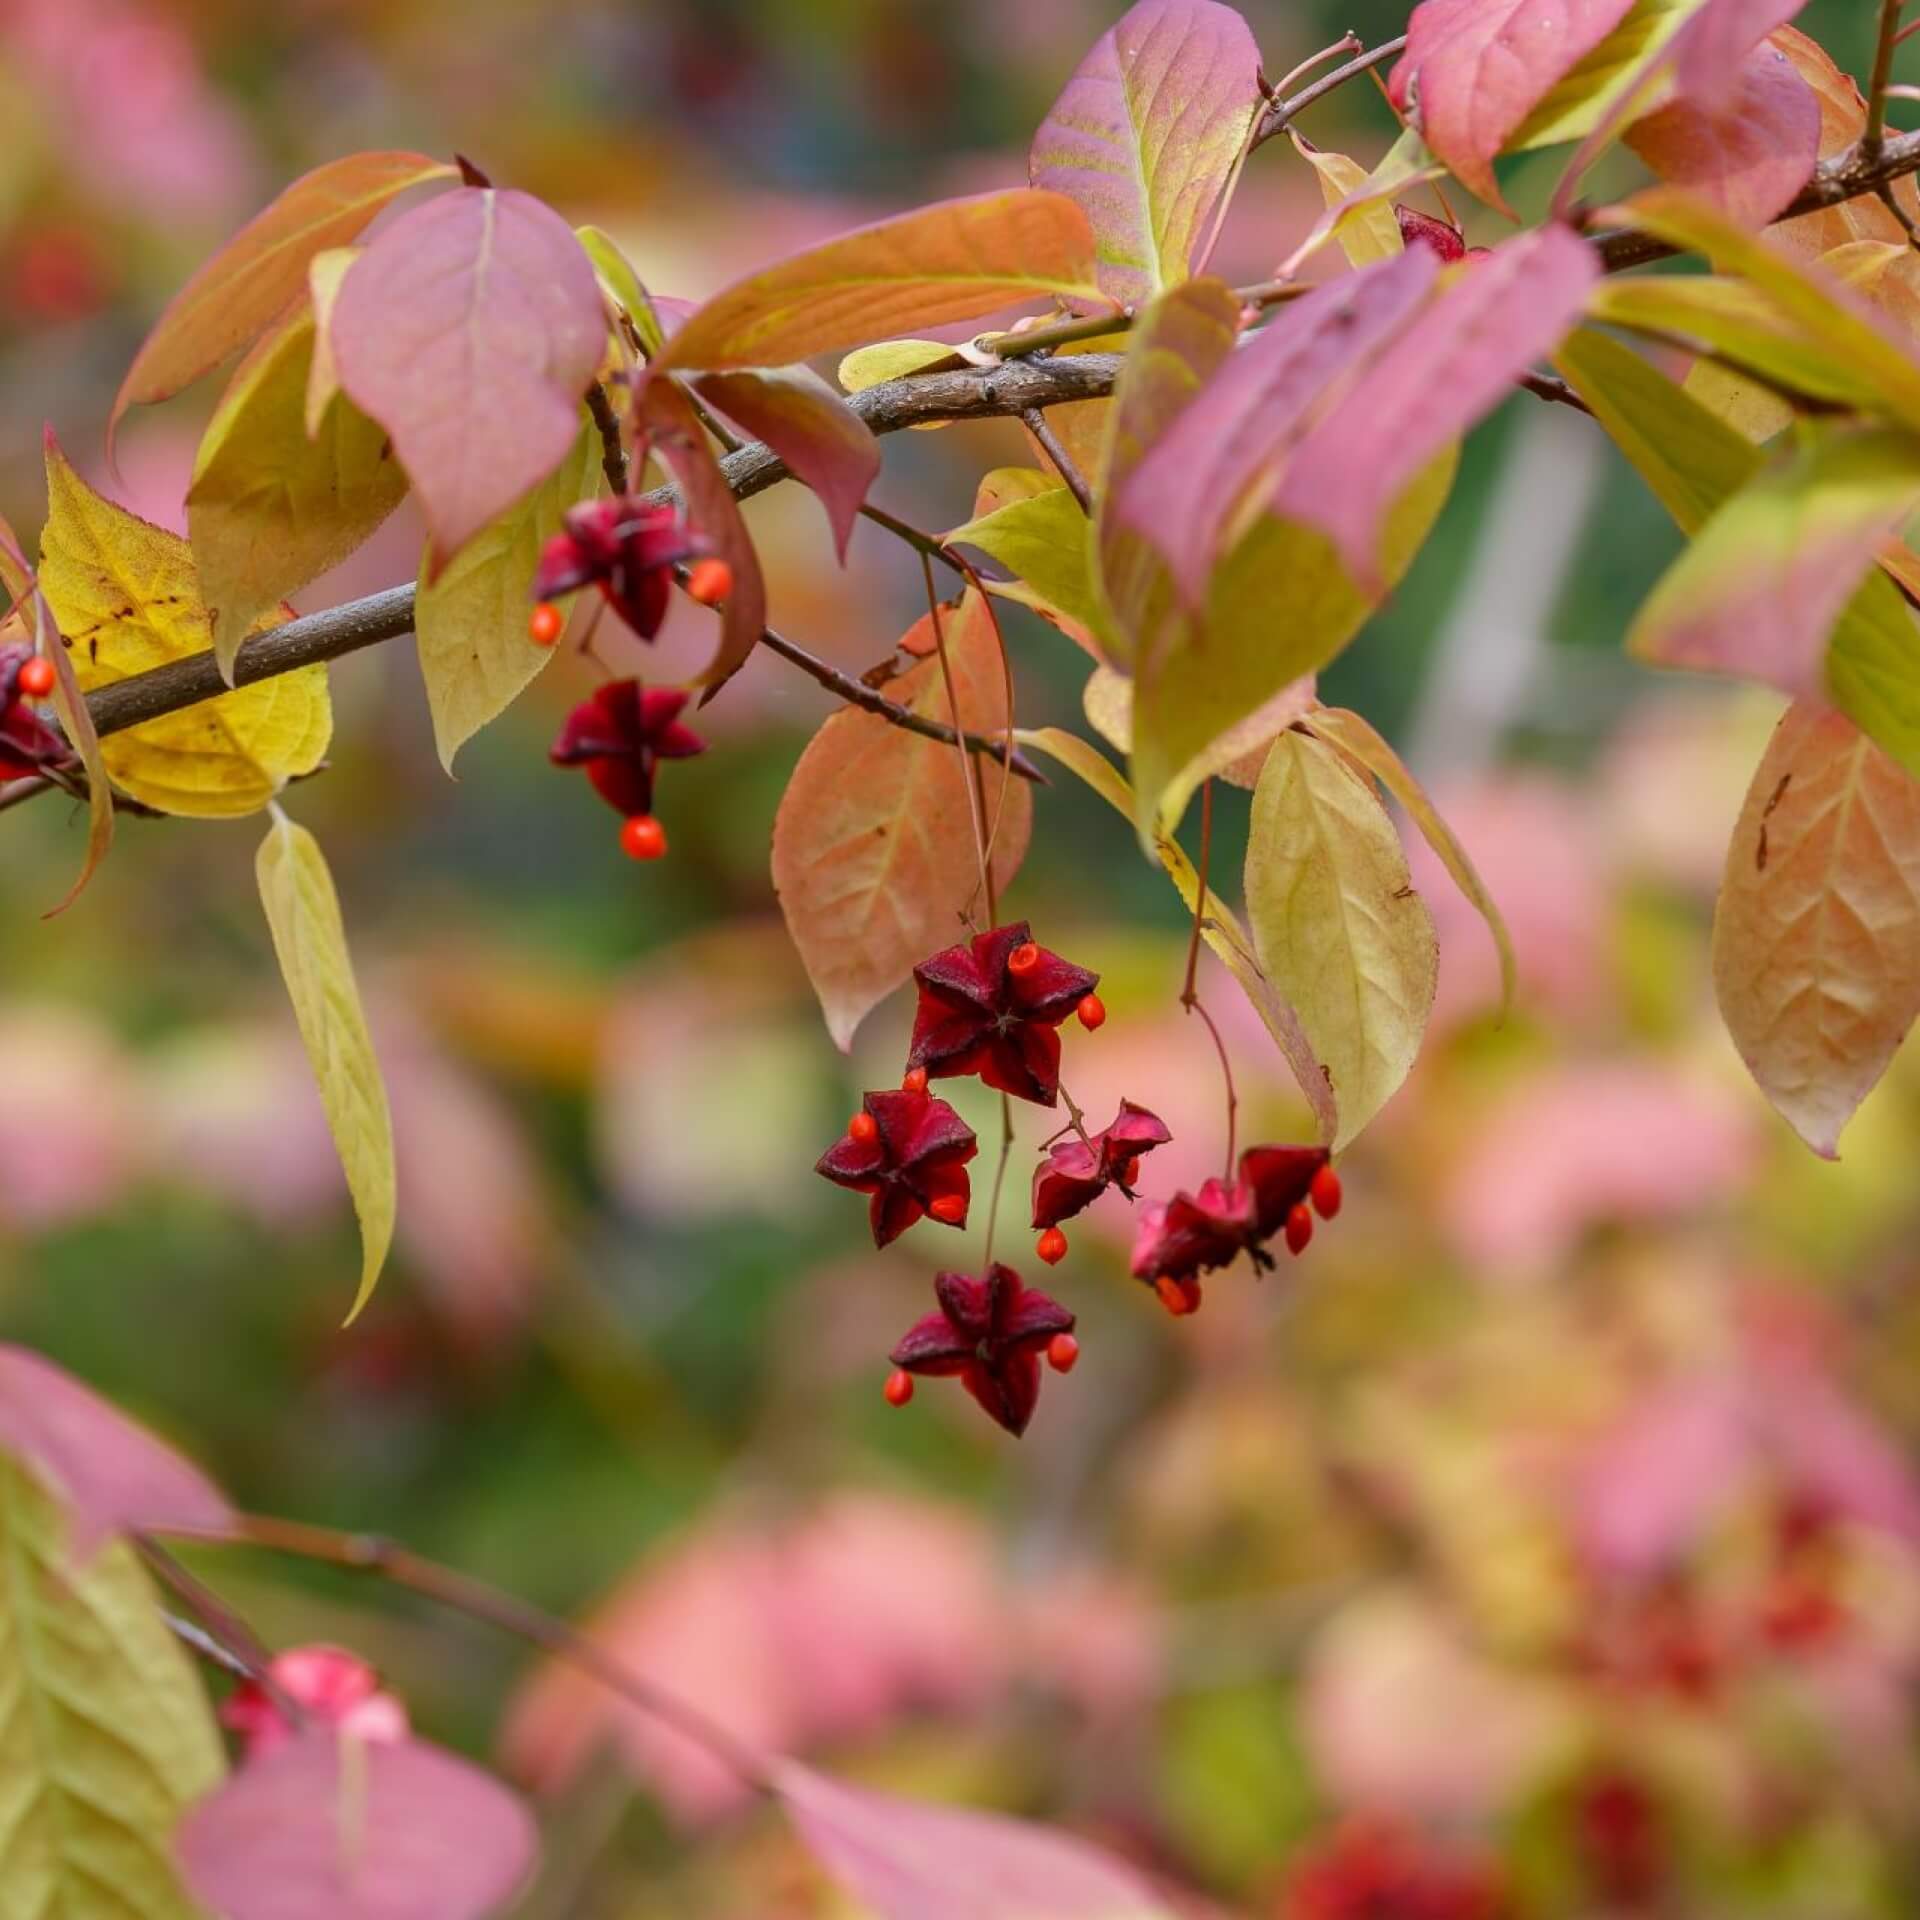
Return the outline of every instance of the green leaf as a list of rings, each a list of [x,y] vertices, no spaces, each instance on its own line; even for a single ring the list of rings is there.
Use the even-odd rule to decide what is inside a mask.
[[[313,439],[307,432],[307,399],[316,335],[314,313],[306,308],[265,336],[240,364],[202,438],[187,499],[189,536],[222,672],[231,683],[238,648],[260,617],[359,547],[397,507],[409,485],[385,433],[341,394],[325,409]]]
[[[386,1092],[363,1013],[331,875],[317,841],[304,829],[278,813],[256,856],[256,876],[276,952],[360,1224],[363,1252],[361,1280],[347,1322],[356,1317],[372,1293],[390,1246],[395,1215],[396,1185],[392,1131]]]
[[[1684,531],[1694,533],[1722,503],[1759,470],[1763,457],[1744,437],[1628,348],[1583,328],[1565,341],[1554,362]],[[1826,661],[1827,692],[1837,706],[1908,770],[1920,775],[1920,634],[1897,587],[1877,571],[1853,594],[1833,630]]]
[[[1709,351],[1759,375],[1774,385],[1816,400],[1870,412],[1882,410],[1880,390],[1853,359],[1826,342],[1808,338],[1766,293],[1745,280],[1709,275],[1666,275],[1628,280],[1602,279],[1590,292],[1586,313],[1593,320]]]
[[[544,483],[459,550],[435,581],[428,578],[424,559],[416,592],[414,628],[440,759],[450,775],[458,748],[507,708],[559,650],[537,645],[528,637],[531,591],[542,545],[557,531],[568,507],[594,496],[600,472],[599,437],[588,422],[572,453]]]
[[[1202,939],[1226,967],[1278,1045],[1315,1117],[1322,1140],[1331,1140],[1338,1124],[1337,1096],[1312,1049],[1296,1013],[1260,966],[1249,936],[1235,912],[1209,886],[1202,926]],[[1076,735],[1054,728],[1015,731],[1017,744],[1044,753],[1074,773],[1127,820],[1135,817],[1136,801],[1127,781],[1103,755]],[[1191,860],[1175,840],[1164,834],[1155,836],[1152,848],[1190,914],[1199,898],[1199,876]]]
[[[17,1461],[0,1461],[0,1920],[84,1920],[199,1920],[175,1873],[173,1831],[185,1810],[219,1784],[223,1752],[200,1683],[162,1618],[146,1576],[129,1546],[114,1541],[77,1568],[66,1553],[64,1520],[55,1502]]]
[[[1046,486],[956,528],[942,536],[946,544],[972,546],[989,555],[1018,577],[1015,583],[987,582],[995,592],[1043,611],[1056,612],[1095,634],[1104,615],[1091,577],[1087,515],[1065,485]]]
[[[1334,749],[1297,731],[1275,742],[1254,794],[1244,888],[1254,945],[1264,974],[1291,1005],[1340,1105],[1335,1150],[1354,1139],[1403,1082],[1416,1056],[1431,1008],[1437,977],[1437,948],[1431,917],[1413,887],[1398,835],[1373,790]]]
[[[1515,987],[1515,956],[1504,918],[1469,856],[1425,790],[1392,747],[1361,715],[1344,708],[1318,708],[1306,717],[1311,732],[1343,751],[1362,771],[1378,780],[1401,805],[1467,900],[1483,918],[1496,949],[1500,968],[1502,1016],[1511,1008]]]
[[[1640,227],[1672,245],[1707,256],[1722,273],[1738,274],[1760,289],[1809,344],[1821,347],[1834,364],[1851,365],[1875,397],[1876,410],[1920,431],[1920,364],[1884,329],[1871,308],[1841,282],[1805,266],[1762,237],[1749,234],[1706,203],[1676,189],[1650,189],[1601,217]]]
[[[1644,79],[1647,64],[1705,4],[1705,0],[1639,0],[1612,32],[1559,81],[1505,144],[1504,152],[1530,151],[1584,138],[1612,111],[1617,101]]]
[[[1195,620],[1169,599],[1160,646],[1137,664],[1134,679],[1132,775],[1143,833],[1173,830],[1205,773],[1205,751],[1291,683],[1324,667],[1361,628],[1378,598],[1355,584],[1325,533],[1265,514],[1241,538],[1213,572],[1205,608]],[[1410,486],[1388,515],[1381,547],[1386,585],[1397,583],[1425,540],[1450,488],[1458,455],[1449,448]]]
[[[664,344],[664,333],[650,297],[638,275],[616,242],[598,226],[586,225],[576,228],[576,235],[594,267],[603,290],[631,321],[642,355],[651,360]]]
[[[836,374],[843,390],[851,394],[904,377],[955,356],[953,346],[941,342],[909,338],[881,342],[855,350],[841,360]],[[928,427],[942,427],[950,422],[920,423]]]

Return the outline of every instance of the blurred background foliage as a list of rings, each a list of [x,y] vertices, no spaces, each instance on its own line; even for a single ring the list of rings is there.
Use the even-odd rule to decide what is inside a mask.
[[[1920,1543],[1915,1235],[1920,1069],[1902,1057],[1830,1167],[1800,1150],[1746,1082],[1713,1014],[1705,942],[1724,846],[1774,703],[1645,674],[1618,652],[1626,618],[1677,543],[1657,508],[1581,419],[1520,397],[1470,444],[1448,514],[1412,576],[1322,687],[1387,730],[1432,782],[1515,926],[1522,1001],[1496,1026],[1486,936],[1417,849],[1444,946],[1431,1054],[1347,1167],[1347,1211],[1277,1277],[1223,1276],[1197,1321],[1173,1323],[1124,1274],[1130,1220],[1113,1195],[1076,1225],[1057,1289],[1080,1311],[1084,1358],[1016,1448],[951,1391],[886,1408],[883,1356],[955,1249],[925,1229],[875,1257],[856,1206],[810,1172],[862,1089],[896,1078],[908,1011],[891,1002],[838,1057],[785,940],[766,872],[772,809],[822,699],[762,658],[710,713],[714,750],[663,783],[674,856],[636,871],[585,784],[549,770],[544,747],[589,671],[564,659],[443,778],[404,643],[341,664],[333,765],[293,800],[331,853],[391,1082],[402,1155],[401,1247],[372,1310],[344,1334],[356,1241],[252,891],[254,827],[127,821],[113,859],[66,918],[41,922],[76,860],[82,824],[47,802],[7,817],[0,975],[0,1332],[32,1343],[196,1451],[245,1505],[390,1533],[588,1624],[747,1737],[810,1751],[900,1789],[989,1802],[1084,1827],[1222,1907],[1324,1920],[1351,1913],[1889,1915],[1913,1912]],[[146,324],[201,257],[297,171],[361,145],[456,151],[616,233],[656,290],[692,296],[793,245],[917,200],[1020,179],[1027,133],[1113,9],[1076,0],[706,0],[622,6],[0,0],[0,508],[31,537],[43,417],[101,485],[105,407]],[[427,1730],[494,1758],[546,1800],[550,1859],[529,1915],[828,1914],[833,1901],[785,1841],[694,1756],[476,1628],[299,1568],[197,1556],[271,1642],[337,1638],[386,1666]],[[1172,1124],[1155,1190],[1210,1172],[1221,1145],[1214,1061],[1175,1003],[1185,940],[1173,898],[1101,803],[1056,783],[1009,907],[1103,977],[1109,1026],[1068,1040],[1068,1084],[1099,1115],[1125,1092]],[[782,627],[855,670],[883,657],[918,610],[918,565],[864,523],[839,573],[814,502],[790,487],[751,505]],[[897,435],[876,498],[925,526],[956,525],[984,468],[1027,456],[1013,427]],[[1249,169],[1219,264],[1260,278],[1318,207],[1309,173],[1277,142]],[[129,424],[120,497],[175,526],[206,389]],[[1286,1137],[1301,1115],[1259,1026],[1217,978],[1207,988],[1241,1059],[1244,1137]],[[1392,6],[1249,7],[1273,75],[1339,34],[1397,31]],[[1015,612],[1022,720],[1076,723],[1082,658]],[[410,577],[419,531],[404,513],[303,609]],[[1315,111],[1312,137],[1372,160],[1391,124],[1364,83]],[[1869,10],[1824,0],[1802,22],[1858,69]],[[654,671],[692,668],[704,615],[679,609]],[[1425,1873],[1430,1905],[1361,1909],[1355,1891]],[[1245,802],[1227,793],[1218,859],[1233,872]]]

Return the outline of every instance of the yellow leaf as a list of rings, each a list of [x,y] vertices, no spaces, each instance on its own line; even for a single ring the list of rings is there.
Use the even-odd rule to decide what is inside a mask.
[[[1350,265],[1357,268],[1393,257],[1403,251],[1404,243],[1391,201],[1372,196],[1359,201],[1334,230]],[[1297,152],[1315,168],[1326,209],[1341,207],[1368,186],[1369,174],[1346,155],[1312,146],[1290,128],[1290,136]]]
[[[1255,793],[1245,871],[1245,894],[1254,943],[1263,971],[1294,1008],[1315,1056],[1323,1063],[1341,1111],[1336,1150],[1355,1138],[1402,1083],[1417,1053],[1434,998],[1438,950],[1431,918],[1413,887],[1398,835],[1375,794],[1331,746],[1291,731],[1275,742]]]
[[[1468,902],[1480,913],[1496,948],[1500,967],[1502,1015],[1511,1007],[1515,984],[1515,957],[1505,920],[1467,853],[1422,786],[1388,742],[1359,714],[1340,708],[1320,708],[1308,716],[1310,731],[1333,744],[1383,785],[1403,807]]]
[[[573,452],[541,486],[469,542],[447,564],[437,580],[429,581],[424,561],[414,603],[417,642],[440,758],[450,774],[457,749],[512,702],[558,651],[532,643],[528,630],[532,585],[542,545],[556,531],[567,508],[594,495],[600,467],[599,441],[590,426],[585,426]]]
[[[104,500],[80,479],[49,434],[47,446],[48,516],[42,535],[40,582],[70,653],[81,690],[89,692],[210,647],[210,627],[187,542]],[[232,817],[261,809],[288,780],[317,768],[331,740],[332,717],[325,667],[317,665],[260,682],[115,734],[102,743],[102,755],[115,783],[133,799],[167,812],[200,817]]]
[[[1213,741],[1183,772],[1180,784],[1191,792],[1205,780],[1216,777],[1250,791],[1255,787],[1268,750],[1277,735],[1315,709],[1316,676],[1309,674],[1284,686],[1277,694]],[[1131,755],[1133,683],[1128,677],[1105,665],[1098,666],[1083,687],[1082,706],[1091,727],[1123,754]]]
[[[276,952],[360,1225],[363,1253],[361,1280],[347,1322],[354,1320],[372,1293],[390,1247],[397,1203],[394,1152],[387,1096],[358,995],[337,898],[325,859],[314,836],[277,812],[256,857],[256,876]]]
[[[1785,713],[1756,771],[1731,841],[1714,925],[1713,966],[1718,1003],[1736,1045],[1767,1098],[1817,1154],[1835,1158],[1840,1132],[1882,1073],[1920,1010],[1920,784],[1843,716],[1812,702],[1799,702]]]
[[[900,339],[858,349],[842,358],[836,373],[843,391],[851,395],[908,375],[953,357],[953,346],[939,342],[914,339]],[[953,423],[946,421],[918,422],[909,430],[923,432],[939,431]]]
[[[398,506],[409,484],[385,432],[343,396],[325,410],[315,435],[309,436],[307,407],[316,342],[316,316],[311,308],[296,312],[263,337],[240,364],[202,438],[187,498],[189,537],[222,673],[230,683],[239,646],[260,617],[358,548]]]
[[[908,978],[915,963],[957,938],[962,915],[979,888],[970,799],[956,748],[903,731],[876,715],[847,709],[830,717],[802,754],[780,804],[773,837],[772,874],[787,925],[818,995],[833,1039],[845,1051],[865,1013]],[[982,599],[970,589],[942,618],[963,728],[992,737],[1008,720],[1001,657]],[[1027,847],[1031,822],[1031,789],[990,761],[980,762],[988,827],[999,817],[993,864],[997,888],[1010,882]],[[953,723],[939,662],[928,658],[888,686],[888,696],[928,718]]]
[[[315,327],[315,336],[305,401],[305,425],[309,439],[316,438],[331,401],[340,388],[329,328],[333,307],[346,274],[363,249],[355,246],[328,249],[316,255],[309,265],[308,283]]]
[[[1201,936],[1236,981],[1281,1050],[1313,1114],[1322,1140],[1332,1140],[1338,1123],[1337,1093],[1320,1066],[1296,1013],[1263,970],[1249,936],[1234,911],[1209,886]],[[1128,821],[1135,817],[1136,799],[1125,778],[1103,755],[1078,737],[1061,729],[1016,730],[1017,745],[1044,753],[1072,771]],[[1199,896],[1199,875],[1186,853],[1169,835],[1155,834],[1154,852],[1189,911],[1193,912]]]

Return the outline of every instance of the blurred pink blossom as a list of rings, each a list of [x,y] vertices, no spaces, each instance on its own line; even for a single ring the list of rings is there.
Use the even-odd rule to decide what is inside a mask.
[[[137,1081],[117,1040],[108,1028],[81,1011],[56,1005],[16,1003],[0,1014],[0,1056],[5,1062],[5,1100],[0,1102],[0,1221],[26,1230],[43,1230],[102,1211],[116,1203],[143,1163]]]

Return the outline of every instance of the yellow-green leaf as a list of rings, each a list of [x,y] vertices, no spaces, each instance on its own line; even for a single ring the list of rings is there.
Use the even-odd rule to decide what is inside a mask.
[[[1344,154],[1314,146],[1293,129],[1288,130],[1296,151],[1314,167],[1328,212],[1352,204],[1351,217],[1340,220],[1333,230],[1350,264],[1357,268],[1388,258],[1403,251],[1404,243],[1393,207],[1386,198],[1365,193],[1370,180],[1366,170]]]
[[[314,342],[305,401],[305,425],[309,439],[317,438],[328,408],[339,389],[339,378],[329,330],[333,308],[346,274],[363,249],[355,246],[328,249],[316,255],[309,265],[308,284],[315,329]]]
[[[449,774],[459,747],[501,713],[553,658],[557,649],[535,645],[528,635],[531,589],[542,545],[557,530],[568,507],[595,494],[600,467],[600,442],[588,423],[572,453],[551,476],[507,514],[474,536],[446,565],[437,580],[429,580],[425,560],[416,590],[415,623],[418,651],[440,757]]]
[[[969,521],[942,536],[947,544],[972,546],[994,558],[1017,577],[1014,583],[989,582],[996,592],[1044,611],[1057,612],[1086,630],[1097,632],[1102,613],[1089,568],[1088,517],[1071,492],[1064,485],[1044,487]]]
[[[1467,853],[1419,781],[1386,740],[1360,714],[1341,708],[1318,708],[1307,719],[1312,732],[1336,746],[1385,787],[1407,813],[1468,902],[1480,913],[1496,948],[1500,970],[1502,1015],[1511,1007],[1515,985],[1515,957],[1505,919]]]
[[[360,1284],[346,1320],[357,1317],[376,1284],[391,1242],[397,1201],[394,1150],[387,1096],[362,1009],[333,882],[320,847],[309,831],[278,815],[256,853],[256,875],[275,950],[360,1225],[363,1254]]]
[[[1263,970],[1245,928],[1234,910],[1209,886],[1201,936],[1235,980],[1281,1050],[1316,1121],[1322,1140],[1332,1140],[1338,1125],[1338,1095],[1315,1056],[1307,1036],[1292,1007]],[[1077,736],[1060,729],[1016,730],[1017,744],[1044,753],[1070,770],[1128,821],[1135,817],[1136,801],[1128,782],[1102,754]],[[1199,875],[1186,853],[1169,835],[1160,834],[1153,843],[1155,853],[1190,914],[1199,898]]]
[[[855,350],[840,361],[836,376],[843,391],[850,395],[915,373],[953,357],[954,347],[940,342],[916,339],[903,339],[882,342]],[[914,431],[937,431],[953,423],[947,421],[918,422]]]
[[[1340,1106],[1335,1149],[1350,1143],[1401,1085],[1418,1051],[1433,1000],[1437,976],[1437,946],[1430,914],[1413,887],[1399,837],[1372,787],[1331,746],[1296,731],[1275,742],[1255,791],[1245,873],[1245,894],[1254,947],[1264,974],[1291,1005]]]
[[[1437,178],[1447,170],[1434,159],[1415,128],[1407,126],[1373,171],[1329,204],[1323,214],[1278,270],[1278,277],[1289,277],[1330,239],[1339,238],[1345,247],[1350,230],[1362,225],[1372,226],[1379,208],[1414,185]],[[1327,180],[1322,174],[1323,193]]]
[[[323,412],[316,435],[308,437],[307,405],[316,339],[315,313],[310,308],[294,314],[260,340],[239,366],[202,438],[187,499],[189,537],[222,673],[231,682],[238,647],[263,614],[354,551],[384,522],[405,495],[408,483],[385,432],[342,395]]]
[[[86,693],[210,648],[210,626],[187,542],[104,500],[79,478],[49,434],[47,447],[48,517],[42,534],[40,584],[69,651],[79,685]],[[331,740],[332,718],[325,666],[317,665],[263,681],[113,735],[102,742],[102,755],[115,783],[133,799],[167,812],[204,817],[228,817],[257,811],[287,782],[318,767]]]
[[[112,1541],[79,1566],[67,1551],[65,1522],[55,1501],[20,1463],[0,1456],[0,1811],[0,1920],[78,1920],[109,1915],[116,1920],[201,1920],[175,1874],[172,1834],[185,1811],[217,1785],[224,1771],[222,1750],[200,1681],[164,1621],[147,1577],[129,1545]]]
[[[1706,0],[1638,0],[1612,32],[1553,87],[1505,144],[1505,152],[1529,151],[1580,139],[1594,130],[1629,90],[1644,82],[1649,63],[1674,37]]]
[[[1317,679],[1310,675],[1286,684],[1276,695],[1213,741],[1184,772],[1183,784],[1195,790],[1204,779],[1215,777],[1248,790],[1256,786],[1265,755],[1275,737],[1315,708]],[[1090,725],[1124,756],[1132,754],[1132,680],[1106,665],[1097,666],[1082,689],[1082,706]]]
[[[617,243],[598,226],[584,225],[576,229],[576,235],[593,264],[603,290],[631,322],[639,351],[649,359],[657,354],[665,338],[653,303],[633,266]]]
[[[1831,1159],[1844,1126],[1880,1076],[1920,1010],[1920,782],[1883,753],[1845,717],[1814,703],[1798,703],[1784,715],[1756,772],[1731,841],[1714,924],[1713,965],[1717,997],[1730,1034],[1764,1093],[1811,1148]]]

